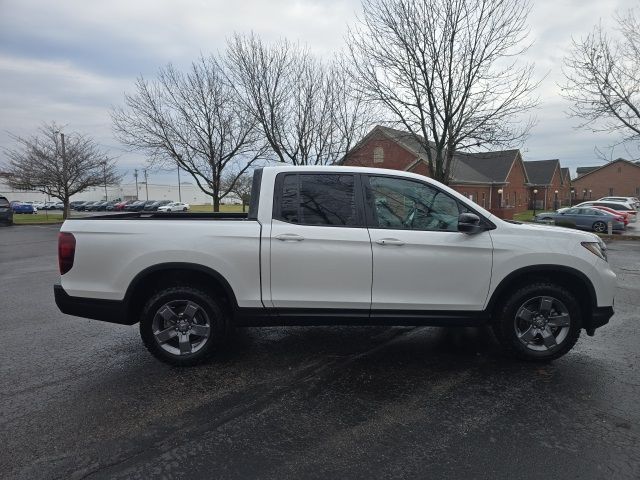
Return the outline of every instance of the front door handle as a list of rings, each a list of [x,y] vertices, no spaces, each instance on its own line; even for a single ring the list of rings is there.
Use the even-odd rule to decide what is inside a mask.
[[[376,240],[376,243],[380,245],[390,245],[401,246],[405,244],[405,242],[395,238],[384,238],[382,239]]]
[[[301,241],[305,238],[301,236],[296,234],[290,233],[285,233],[277,235],[276,234],[275,238],[281,241]]]

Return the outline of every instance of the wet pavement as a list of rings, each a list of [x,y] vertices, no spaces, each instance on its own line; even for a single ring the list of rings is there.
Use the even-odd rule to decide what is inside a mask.
[[[120,326],[66,316],[56,310],[51,285],[57,280],[54,226],[26,226],[0,229],[0,457],[0,478],[45,479],[118,478],[523,478],[640,479],[640,243],[618,241],[610,242],[610,259],[620,277],[614,318],[592,338],[583,335],[573,351],[549,365],[533,365],[502,357],[487,329],[303,327],[240,330],[222,354],[204,366],[181,370],[159,363],[145,351],[136,327]]]

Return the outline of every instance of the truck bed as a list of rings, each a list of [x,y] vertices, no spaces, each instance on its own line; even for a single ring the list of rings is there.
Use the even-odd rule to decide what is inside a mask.
[[[209,213],[207,212],[197,213],[175,212],[127,212],[125,213],[116,213],[112,214],[70,218],[69,220],[244,220],[248,219],[248,213],[213,212]]]

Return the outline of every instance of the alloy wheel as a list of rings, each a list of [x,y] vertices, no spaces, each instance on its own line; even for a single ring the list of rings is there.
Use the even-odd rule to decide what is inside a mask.
[[[152,330],[155,339],[163,350],[174,355],[189,355],[197,352],[205,345],[211,334],[211,322],[205,310],[195,302],[188,300],[173,300],[160,307],[154,317],[152,324]]]
[[[514,320],[515,332],[519,341],[529,349],[534,351],[543,352],[554,350],[567,338],[571,324],[571,319],[567,307],[557,298],[550,296],[537,296],[524,302],[517,311]]]

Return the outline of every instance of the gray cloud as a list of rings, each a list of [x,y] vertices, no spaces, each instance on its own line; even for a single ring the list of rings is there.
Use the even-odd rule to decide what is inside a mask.
[[[113,0],[109,2],[22,0],[0,0],[0,146],[11,146],[7,132],[23,135],[32,134],[41,122],[54,120],[74,130],[89,134],[118,157],[122,168],[128,170],[142,166],[145,158],[123,151],[112,136],[109,115],[110,106],[121,103],[123,91],[130,91],[137,75],[153,76],[159,67],[169,62],[185,67],[200,54],[224,49],[224,40],[235,31],[246,32],[253,30],[268,39],[284,37],[305,42],[318,54],[327,55],[342,48],[344,31],[360,9],[359,0],[266,0],[160,2],[151,0]],[[522,60],[535,63],[538,76],[547,75],[540,87],[541,106],[536,115],[539,122],[522,149],[528,159],[560,158],[566,166],[598,164],[593,147],[614,144],[616,139],[573,128],[578,124],[563,113],[570,107],[560,97],[558,84],[562,79],[560,67],[572,37],[584,36],[600,19],[607,23],[615,10],[635,6],[632,0],[534,1],[530,19],[532,46]],[[630,155],[619,148],[620,155]]]

